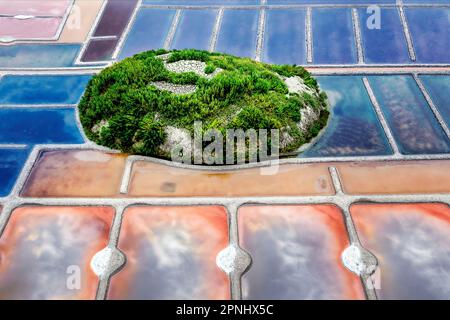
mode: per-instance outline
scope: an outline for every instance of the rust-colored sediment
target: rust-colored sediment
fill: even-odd
[[[287,196],[310,195],[330,195],[335,194],[327,164],[314,164],[280,165],[276,173],[269,175],[263,175],[261,170],[271,170],[258,168],[244,169],[232,171],[211,171],[183,169],[147,162],[138,161],[133,166],[132,174],[129,191],[129,196],[162,196],[178,197],[185,196]]]
[[[26,206],[14,210],[0,239],[0,299],[94,299],[97,291],[98,279],[89,266],[93,256],[107,245],[114,212],[113,208],[103,207],[41,207]]]
[[[228,245],[227,212],[222,206],[193,206],[191,207],[132,207],[125,211],[118,247],[127,255],[127,264],[119,273],[112,277],[108,298],[113,299],[230,299],[229,279],[216,265],[216,255]]]
[[[427,161],[407,161],[373,162],[363,162],[341,163],[335,165],[338,170],[343,183],[344,191],[350,194],[401,194],[434,193],[450,193],[450,160],[429,160]]]
[[[245,299],[364,299],[364,293],[359,278],[343,266],[341,259],[341,253],[349,245],[349,241],[340,209],[333,205],[317,205],[255,206],[249,205],[241,208],[238,213],[240,244],[253,255],[253,265],[243,279],[243,290]]]
[[[133,165],[129,186],[129,197],[197,197],[289,196],[331,195],[335,193],[328,167],[335,166],[338,170],[344,191],[349,194],[405,194],[450,193],[450,160],[428,160],[426,161],[380,161],[295,164],[284,164],[277,167],[254,168],[234,170],[217,171],[179,168],[147,161],[136,161]],[[111,197],[126,196],[119,193],[125,166],[126,155],[90,150],[43,151],[33,170],[21,195],[27,197]]]
[[[104,197],[117,196],[119,193],[121,181],[125,165],[125,161],[126,155],[118,154],[111,154],[98,151],[88,150],[71,150],[67,151],[51,151],[43,152],[36,164],[23,190],[22,195],[26,197]]]

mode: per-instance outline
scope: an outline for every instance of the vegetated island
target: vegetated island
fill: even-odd
[[[327,96],[319,88],[315,79],[302,66],[282,65],[272,65],[224,54],[190,49],[168,51],[160,49],[144,52],[125,59],[105,69],[91,79],[79,104],[80,119],[87,137],[98,144],[127,153],[170,159],[173,148],[181,145],[185,151],[193,148],[191,138],[194,132],[194,122],[201,121],[204,132],[210,129],[218,130],[225,137],[227,129],[268,129],[279,129],[279,146],[281,154],[294,152],[317,135],[326,124],[329,116]],[[268,150],[272,140],[268,139]]]

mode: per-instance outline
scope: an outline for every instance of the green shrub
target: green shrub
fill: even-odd
[[[166,135],[164,130],[164,126],[159,122],[155,121],[154,115],[148,113],[141,121],[135,137],[138,142],[136,143],[137,147],[136,146],[135,152],[143,155],[154,154],[158,154],[158,147],[164,142]]]
[[[166,138],[164,129],[167,125],[188,129],[192,134],[194,121],[203,121],[203,128],[214,128],[224,133],[227,128],[244,129],[274,129],[291,128],[290,133],[294,139],[285,150],[293,150],[318,133],[327,122],[328,116],[326,94],[320,91],[316,81],[305,69],[299,66],[281,65],[270,65],[257,62],[247,58],[240,58],[229,55],[196,50],[173,50],[167,60],[168,63],[183,60],[197,60],[206,63],[205,73],[210,74],[219,68],[223,70],[211,79],[204,78],[192,72],[177,73],[167,70],[162,59],[157,56],[169,52],[161,49],[137,54],[105,69],[91,79],[79,105],[80,119],[87,136],[98,144],[126,152],[152,156],[164,156],[158,148]],[[301,108],[310,106],[320,113],[320,119],[306,132],[300,132],[295,124],[301,121]],[[151,82],[161,81],[183,85],[196,85],[196,92],[180,95],[157,89]],[[300,76],[311,90],[311,94],[304,92],[302,94],[290,93],[282,77]]]
[[[100,131],[100,143],[125,152],[130,152],[133,144],[133,138],[137,129],[138,124],[137,120],[134,116],[127,114],[119,113],[110,118],[107,126]]]
[[[217,68],[212,64],[207,64],[207,65],[204,70],[205,73],[208,74],[212,74]]]
[[[304,107],[304,105],[303,101],[300,97],[296,96],[294,97],[290,97],[287,102],[286,104],[279,105],[277,109],[277,113],[280,117],[284,116],[289,117],[292,121],[296,122],[296,123],[301,121],[301,114],[300,109]]]
[[[181,60],[194,60],[206,62],[209,60],[210,53],[206,51],[197,50],[193,49],[188,49],[184,50],[180,50],[182,51],[174,50],[168,60],[168,62],[175,62]]]
[[[318,100],[318,99],[307,92],[303,92],[302,95],[303,100],[305,104],[311,107],[316,110],[321,107],[320,100]]]
[[[256,106],[246,106],[241,110],[231,123],[230,128],[237,128],[245,130],[250,129],[271,129],[272,125],[271,121],[265,113],[261,109]]]

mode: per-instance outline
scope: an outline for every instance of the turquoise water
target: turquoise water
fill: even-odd
[[[125,42],[120,54],[120,59],[122,59],[147,50],[162,48],[170,28],[173,18],[175,14],[175,10],[163,9],[151,9],[141,8],[138,14],[136,20],[131,29]]]
[[[450,75],[421,75],[420,78],[426,89],[447,125],[450,128]]]
[[[428,154],[445,153],[450,152],[450,142],[431,110],[412,76],[406,75],[397,75],[393,76],[372,76],[368,77],[370,83],[377,98],[401,152],[404,154]]]
[[[0,104],[76,104],[80,99],[92,75],[7,75],[0,79]]]
[[[266,20],[264,46],[262,58],[264,62],[280,64],[304,64],[306,61],[305,28],[305,10],[277,10],[268,10],[266,16]]]
[[[321,89],[325,90],[328,95],[331,106],[332,117],[325,131],[316,144],[300,155],[300,157],[354,156],[384,155],[391,154],[392,152],[388,142],[360,76],[319,76],[317,78],[320,85]]]

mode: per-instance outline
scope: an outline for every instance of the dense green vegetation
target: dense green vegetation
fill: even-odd
[[[204,130],[213,128],[225,133],[226,129],[234,128],[247,129],[277,129],[288,130],[290,136],[294,138],[282,151],[293,151],[316,135],[326,124],[328,116],[326,95],[319,90],[316,80],[302,67],[285,65],[270,65],[256,62],[250,59],[221,54],[195,50],[172,51],[166,63],[182,60],[198,60],[206,63],[204,73],[209,74],[221,69],[213,78],[208,79],[193,72],[175,73],[165,68],[164,61],[158,56],[168,52],[163,50],[142,52],[111,66],[92,78],[79,105],[80,118],[87,136],[96,143],[128,153],[160,157],[169,157],[159,146],[166,140],[166,126],[189,129],[192,133],[194,121],[202,121]],[[174,84],[184,84],[197,85],[195,92],[187,94],[177,94],[158,89],[150,83],[161,81]],[[301,108],[312,107],[320,117],[304,132],[300,131],[298,124],[301,120]],[[310,92],[291,93],[281,77],[300,76]]]

